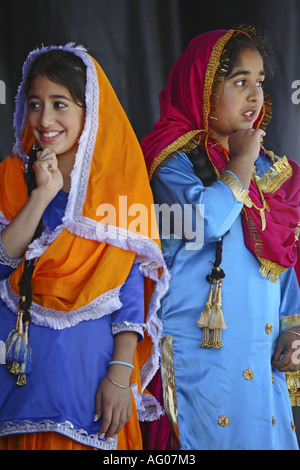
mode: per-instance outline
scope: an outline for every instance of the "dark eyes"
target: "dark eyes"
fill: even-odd
[[[247,84],[247,80],[245,79],[241,79],[237,81],[236,80],[235,85],[236,85],[240,87],[246,86]],[[264,80],[260,80],[256,82],[258,87],[263,87]]]
[[[30,101],[28,106],[31,111],[37,111],[41,109],[42,108],[42,104],[40,102],[36,101]],[[56,109],[63,109],[67,107],[67,104],[64,103],[60,101],[57,101],[53,103],[53,108]]]

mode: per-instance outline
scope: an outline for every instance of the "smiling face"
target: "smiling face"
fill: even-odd
[[[48,148],[54,152],[59,161],[62,157],[73,165],[78,146],[78,142],[84,126],[85,114],[85,110],[76,103],[66,87],[50,80],[45,75],[39,75],[34,80],[30,88],[28,100],[28,123],[35,140],[42,149]]]
[[[228,138],[233,132],[252,128],[260,113],[263,103],[264,96],[262,86],[265,77],[262,57],[258,51],[253,49],[247,48],[241,52],[239,60],[229,75],[225,79],[217,95],[213,104],[214,113],[210,120],[210,131],[213,137],[228,150]]]

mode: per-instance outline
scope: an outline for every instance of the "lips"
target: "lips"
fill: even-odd
[[[256,117],[257,109],[255,108],[251,108],[242,113],[242,116],[248,121],[254,121]]]
[[[54,131],[39,131],[40,136],[43,141],[47,142],[51,142],[55,140],[56,140],[57,137],[61,135],[63,131],[56,131],[52,130]]]

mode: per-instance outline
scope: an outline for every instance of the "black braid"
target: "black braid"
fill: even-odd
[[[20,309],[24,311],[24,315],[23,317],[24,321],[30,321],[30,315],[29,311],[32,301],[32,296],[31,281],[33,270],[34,270],[35,260],[25,260],[24,267],[20,283],[20,296],[19,305]],[[30,196],[31,192],[36,188],[36,181],[35,174],[33,169],[33,165],[36,160],[37,156],[37,149],[31,149],[29,154],[29,158],[27,170],[25,177],[25,181],[27,185],[28,196]],[[44,227],[42,219],[41,218],[33,236],[32,241],[40,237],[43,231]]]
[[[194,173],[198,176],[205,187],[209,186],[218,179],[214,169],[205,151],[198,147],[189,152],[188,157],[193,165]],[[220,267],[222,260],[223,238],[221,240],[216,242],[216,252],[215,261],[213,265],[214,267],[211,273],[206,277],[207,281],[211,283],[215,279],[223,279],[225,275],[224,271]]]

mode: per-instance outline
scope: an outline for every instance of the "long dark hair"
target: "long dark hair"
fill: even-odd
[[[78,106],[85,107],[86,67],[81,59],[74,54],[66,51],[54,49],[46,52],[40,55],[33,61],[25,83],[25,89],[28,97],[33,81],[39,76],[45,76],[50,80],[66,87],[70,93],[74,101]],[[20,286],[20,294],[19,307],[24,313],[24,321],[30,321],[30,308],[32,300],[31,283],[31,279],[34,267],[34,260],[29,261],[25,260],[24,268],[21,279]],[[25,179],[27,186],[28,196],[36,187],[36,183],[35,174],[33,168],[34,162],[36,161],[38,148],[34,145],[29,154],[29,160]],[[32,241],[40,237],[44,228],[42,218],[35,231]]]

